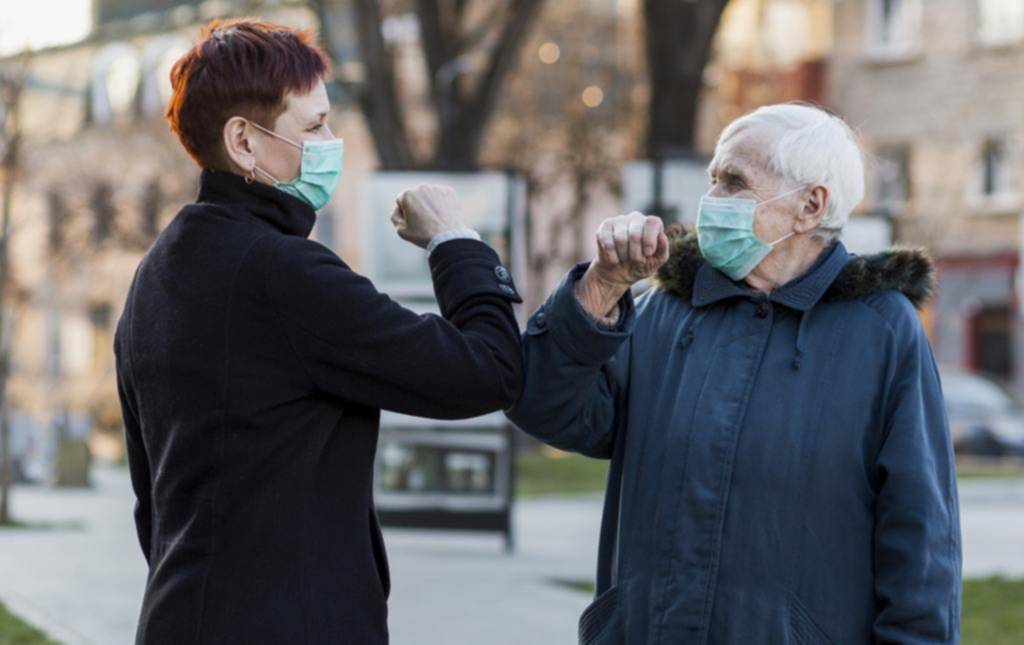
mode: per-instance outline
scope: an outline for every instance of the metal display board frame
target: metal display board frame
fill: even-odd
[[[501,533],[504,537],[506,551],[514,548],[512,514],[515,498],[515,427],[499,412],[464,420],[435,420],[382,411],[379,444],[374,480],[374,499],[380,521],[384,527]],[[372,175],[363,197],[361,226],[364,255],[361,270],[380,290],[416,313],[439,313],[425,251],[399,239],[391,227],[389,219],[395,197],[401,190],[425,183],[453,186],[462,203],[467,225],[476,229],[499,253],[521,291],[525,280],[526,187],[524,178],[514,172],[496,171],[469,172],[409,171],[381,171]],[[407,456],[418,451],[443,456],[446,464],[450,460],[488,464],[489,489],[485,491],[460,491],[424,489],[395,489],[384,484],[390,470],[389,455],[403,453]],[[513,306],[521,328],[525,320],[522,305]],[[432,472],[438,474],[436,462]]]
[[[711,188],[706,170],[711,158],[697,154],[686,157],[655,159],[639,159],[626,163],[623,169],[623,194],[622,203],[624,212],[636,211],[662,217],[666,225],[678,222],[691,225],[695,223],[699,199]]]

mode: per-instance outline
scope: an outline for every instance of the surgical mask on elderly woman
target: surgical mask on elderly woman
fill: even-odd
[[[757,207],[783,198],[804,189],[800,187],[761,202],[751,199],[714,197],[706,194],[700,200],[696,225],[699,248],[706,260],[733,280],[742,280],[766,257],[770,254],[776,245],[795,235],[794,231],[770,243],[764,242],[755,235],[753,228]]]
[[[273,181],[276,188],[308,203],[314,210],[318,210],[328,203],[336,189],[342,175],[344,146],[341,138],[326,140],[306,140],[300,144],[260,126],[252,121],[248,122],[258,129],[295,147],[302,150],[300,173],[295,179],[283,183],[259,167],[255,167],[256,171]]]

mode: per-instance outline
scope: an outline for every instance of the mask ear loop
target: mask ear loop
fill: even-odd
[[[268,178],[275,184],[282,183],[269,173],[261,169],[257,166],[254,166],[250,176],[254,180],[257,172]],[[248,180],[251,178],[247,177],[247,184],[252,182]]]
[[[806,184],[759,203],[758,206],[777,200],[798,192],[808,187]],[[792,232],[768,244],[773,247],[790,238],[797,234],[796,231],[790,231]],[[803,215],[802,212],[797,214],[797,220],[803,219]]]
[[[252,121],[246,121],[251,125],[261,131],[284,142],[300,150],[304,149],[302,143],[297,143],[288,138],[282,136]]]
[[[245,121],[260,131],[279,139],[300,150],[304,149],[303,145],[295,143],[289,139],[269,130],[250,120]],[[251,184],[256,179],[255,174],[258,172],[269,179],[275,184],[282,183],[269,173],[254,165],[249,175],[245,176],[245,180],[247,184]]]

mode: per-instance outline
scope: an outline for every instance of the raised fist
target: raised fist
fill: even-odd
[[[598,253],[590,268],[594,277],[610,285],[621,285],[627,288],[638,281],[651,276],[668,260],[669,247],[662,220],[655,216],[646,216],[638,212],[628,214],[606,219],[600,226],[596,234]]]
[[[433,237],[444,231],[465,227],[462,209],[454,190],[446,186],[422,184],[412,189],[404,191],[396,197],[396,206],[391,217],[391,222],[402,239],[421,247],[425,248]]]
[[[651,276],[669,258],[669,244],[660,218],[634,212],[605,220],[599,227],[596,236],[598,250],[596,259],[591,263],[585,273],[573,288],[582,306],[599,322],[613,324],[618,314],[618,301],[635,282]]]

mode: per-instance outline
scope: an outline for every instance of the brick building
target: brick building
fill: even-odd
[[[1018,296],[1021,238],[1022,187],[1024,176],[1024,3],[1012,0],[839,0],[835,1],[834,44],[830,67],[830,104],[860,132],[872,156],[868,160],[868,195],[862,210],[891,217],[897,242],[928,246],[936,257],[940,273],[940,293],[926,318],[939,362],[985,373],[1023,390],[1019,336],[1022,332]]]

